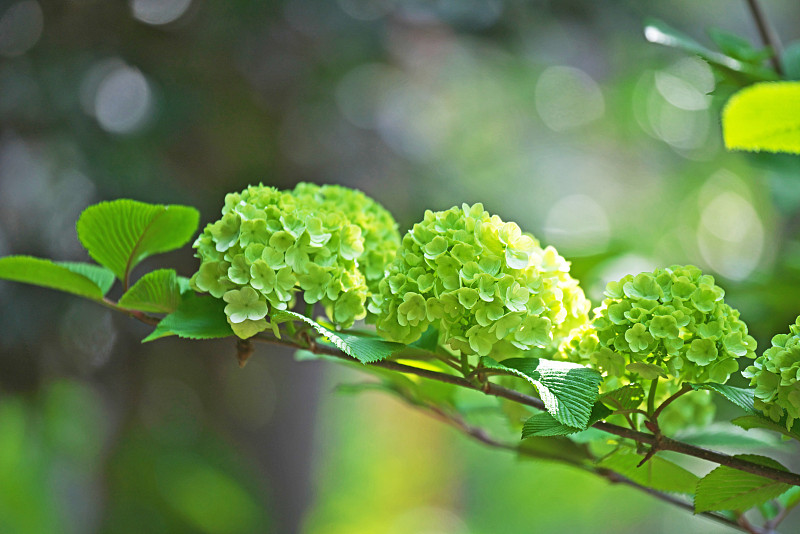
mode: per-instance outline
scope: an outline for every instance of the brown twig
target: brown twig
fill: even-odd
[[[770,24],[762,7],[758,0],[747,0],[748,6],[756,24],[764,45],[771,48],[772,52],[770,60],[776,72],[783,77],[783,69],[780,58],[782,52],[782,48],[779,36],[772,25]]]

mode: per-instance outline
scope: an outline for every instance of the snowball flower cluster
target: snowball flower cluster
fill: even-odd
[[[465,205],[440,212],[425,211],[424,220],[415,225],[402,239],[402,245],[370,305],[371,311],[377,315],[376,329],[385,338],[404,343],[414,342],[431,324],[439,329],[442,342],[461,353],[500,356],[535,347],[549,347],[555,339],[587,319],[589,304],[577,282],[569,276],[569,264],[551,246],[543,250],[534,238],[522,232],[517,225],[488,214],[481,204]]]
[[[607,297],[596,311],[591,324],[576,332],[561,348],[561,355],[567,359],[576,360],[586,359],[608,377],[621,377],[627,372],[647,380],[662,376],[695,383],[712,382],[724,383],[739,368],[737,357],[755,358],[756,341],[748,333],[746,325],[739,318],[739,312],[723,302],[724,292],[710,275],[705,275],[695,266],[673,266],[652,272],[626,276],[620,280],[608,284],[605,293]]]
[[[751,386],[756,386],[755,393],[755,406],[777,423],[786,414],[786,427],[791,430],[795,419],[800,418],[800,317],[797,317],[795,324],[791,325],[789,334],[777,334],[772,339],[772,346],[756,359],[753,364],[745,369],[742,374],[746,377],[751,379]]]
[[[366,315],[365,303],[369,292],[361,261],[373,278],[389,255],[388,248],[400,244],[396,224],[386,210],[360,192],[337,186],[320,186],[301,184],[292,192],[283,192],[263,185],[251,186],[240,193],[231,193],[226,196],[221,219],[208,225],[193,244],[202,265],[190,281],[196,290],[206,292],[226,302],[225,313],[234,332],[241,338],[247,338],[267,328],[266,316],[271,309],[287,309],[294,304],[297,293],[301,291],[306,304],[320,302],[333,322],[346,328]],[[374,239],[388,240],[389,244],[370,242]]]
[[[308,183],[299,183],[292,192],[299,205],[313,205],[328,213],[341,212],[348,221],[361,229],[362,233],[364,252],[357,258],[359,269],[365,276],[368,289],[372,293],[377,292],[378,284],[383,277],[385,269],[392,261],[400,244],[400,237],[395,220],[385,208],[359,191],[335,185],[320,186]]]

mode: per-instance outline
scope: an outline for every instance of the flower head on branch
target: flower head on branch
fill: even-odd
[[[795,420],[800,418],[800,317],[797,317],[795,324],[791,325],[789,333],[775,335],[772,339],[772,346],[756,359],[753,364],[745,369],[742,374],[746,377],[751,379],[751,386],[756,386],[755,393],[755,406],[776,422],[780,420],[785,414],[787,429],[791,429]]]
[[[370,304],[370,310],[377,315],[376,327],[379,333],[391,340],[407,343],[415,342],[430,325],[439,328],[445,345],[464,354],[503,356],[534,347],[546,347],[587,319],[589,303],[577,281],[569,276],[569,264],[551,246],[543,250],[533,237],[523,233],[515,223],[506,222],[486,212],[481,204],[465,205],[440,212],[426,211],[424,218],[403,237],[401,248]]]
[[[621,377],[627,373],[648,380],[661,376],[694,383],[713,382],[724,383],[739,367],[737,357],[755,358],[756,341],[748,333],[747,326],[739,318],[739,312],[723,302],[724,292],[710,275],[705,275],[695,266],[673,266],[634,276],[630,275],[608,284],[605,293],[607,297],[595,312],[591,324],[576,330],[560,349],[561,357],[575,361],[587,361],[610,377]]]
[[[283,310],[292,307],[300,290],[306,303],[321,303],[332,321],[346,328],[367,315],[365,304],[371,289],[375,291],[384,266],[391,260],[399,244],[396,222],[386,210],[361,192],[334,185],[299,184],[292,193],[261,185],[249,187],[240,193],[230,193],[226,197],[221,219],[208,225],[194,243],[201,265],[191,281],[194,288],[226,300],[226,316],[238,337],[247,338],[267,328],[268,324],[264,318],[271,309]]]

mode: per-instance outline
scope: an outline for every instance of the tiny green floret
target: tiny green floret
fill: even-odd
[[[790,431],[795,420],[800,418],[800,316],[793,325],[790,325],[788,334],[777,334],[772,339],[772,345],[748,367],[741,373],[751,380],[750,386],[755,386],[755,407],[777,423],[786,415],[786,428]]]
[[[307,304],[321,303],[330,319],[345,329],[368,314],[365,305],[371,286],[376,289],[385,267],[392,259],[399,242],[396,224],[388,212],[363,193],[338,186],[321,186],[300,183],[291,193],[263,185],[251,186],[240,193],[227,194],[220,220],[208,225],[194,243],[201,265],[190,281],[194,289],[226,300],[225,313],[233,330],[239,337],[247,338],[269,327],[267,316],[271,310],[287,310],[293,306],[299,292]]]
[[[716,285],[713,277],[704,274],[695,266],[673,266],[609,282],[605,293],[607,297],[595,311],[591,324],[575,331],[561,347],[560,356],[571,361],[586,361],[602,371],[606,377],[618,377],[617,385],[632,381],[651,380],[657,375],[656,368],[677,382],[703,383],[708,382],[724,383],[739,367],[737,357],[755,358],[756,341],[748,333],[747,326],[739,318],[739,312],[725,303],[723,289]]]
[[[407,343],[415,342],[431,324],[441,332],[442,340],[449,348],[465,354],[491,355],[502,358],[534,347],[547,347],[587,319],[589,304],[576,280],[569,276],[569,264],[551,246],[543,250],[533,237],[523,233],[515,223],[506,222],[486,212],[481,204],[465,205],[440,212],[426,211],[423,221],[417,224],[403,237],[401,249],[379,286],[379,293],[373,294],[369,308],[377,316],[376,327],[378,332],[389,340]]]

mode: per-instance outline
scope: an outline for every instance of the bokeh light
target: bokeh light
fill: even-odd
[[[23,0],[6,6],[4,10],[0,12],[0,56],[13,57],[22,55],[34,46],[41,36],[44,23],[42,10],[37,0]]]

